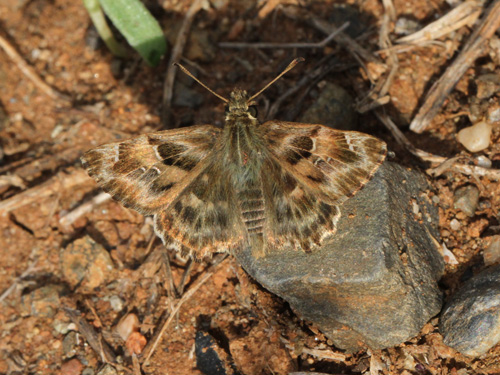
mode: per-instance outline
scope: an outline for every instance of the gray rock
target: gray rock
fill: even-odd
[[[102,246],[98,244],[89,236],[84,237],[76,240],[61,250],[61,270],[65,280],[72,288],[80,287],[84,291],[92,291],[104,283],[113,275],[110,274],[113,269],[113,264],[110,255]]]
[[[60,297],[66,292],[66,288],[61,285],[50,284],[36,289],[22,297],[21,303],[22,309],[24,314],[33,316],[51,318],[55,315],[61,304]]]
[[[483,354],[500,342],[500,265],[496,265],[469,279],[451,298],[444,309],[440,321],[440,330],[443,336],[445,344],[466,355],[475,357]]]
[[[235,255],[244,269],[266,288],[289,302],[299,316],[318,325],[321,330],[337,347],[353,352],[365,346],[376,349],[395,346],[418,334],[423,325],[441,310],[441,293],[436,283],[443,273],[444,263],[438,249],[437,233],[438,211],[424,191],[429,187],[423,175],[386,161],[365,188],[341,207],[342,216],[338,223],[336,236],[319,250],[309,254],[291,251],[272,253],[260,258],[253,257],[250,249],[243,249]]]
[[[454,196],[454,208],[460,210],[470,217],[474,216],[476,210],[478,205],[479,199],[479,191],[477,187],[473,185],[467,185],[456,190]]]
[[[345,89],[335,84],[328,82],[323,88],[319,96],[300,118],[299,122],[327,125],[337,129],[346,130],[351,130],[356,123],[357,116],[353,105],[354,101]]]

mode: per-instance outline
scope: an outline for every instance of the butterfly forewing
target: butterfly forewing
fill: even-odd
[[[214,144],[221,130],[209,125],[145,134],[129,140],[103,145],[89,151],[82,157],[82,161],[89,174],[94,177],[102,188],[126,206],[134,209],[143,214],[153,214],[169,206],[177,197],[208,165],[209,155],[213,152]]]
[[[368,182],[385,158],[386,152],[386,143],[372,136],[358,132],[335,130],[322,125],[306,124],[276,121],[268,121],[261,126],[268,143],[270,152],[283,168],[293,176],[311,193],[317,198],[329,204],[340,204],[358,191]]]

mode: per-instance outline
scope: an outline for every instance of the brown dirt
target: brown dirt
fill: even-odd
[[[0,51],[0,146],[4,156],[0,164],[0,173],[19,176],[25,186],[0,186],[1,200],[12,198],[24,190],[50,183],[44,194],[0,216],[0,270],[0,291],[6,291],[24,271],[29,270],[1,304],[0,373],[53,374],[79,374],[85,368],[100,369],[100,356],[80,337],[71,342],[67,329],[70,322],[62,307],[78,308],[89,323],[113,346],[115,353],[122,353],[123,366],[132,370],[132,359],[125,354],[125,344],[113,335],[113,328],[127,312],[135,312],[141,320],[141,333],[149,340],[163,313],[176,301],[166,293],[165,269],[141,268],[152,233],[151,221],[111,200],[98,206],[68,227],[62,225],[59,218],[99,192],[92,178],[81,179],[80,154],[95,145],[161,128],[159,114],[167,59],[154,69],[133,58],[119,62],[102,45],[93,50],[91,23],[81,2],[56,0],[4,0],[0,2],[0,32],[47,83],[74,99],[71,107],[47,97],[25,77],[7,55]],[[469,359],[444,346],[435,319],[426,325],[419,336],[398,347],[372,354],[362,352],[347,356],[344,362],[302,354],[301,348],[336,350],[320,332],[294,315],[284,302],[266,292],[246,275],[231,258],[182,307],[144,372],[158,374],[199,374],[193,350],[197,328],[207,325],[232,355],[236,367],[245,374],[284,374],[296,370],[332,373],[362,373],[380,363],[388,367],[381,374],[437,374],[500,373],[499,349],[493,349],[482,359]],[[226,96],[235,84],[254,92],[295,56],[296,50],[217,49],[212,54],[201,36],[221,42],[229,35],[236,40],[285,42],[318,41],[325,37],[302,21],[292,20],[277,9],[260,21],[254,1],[219,1],[219,8],[201,12],[196,18],[193,36],[185,55],[209,73],[200,77],[216,91]],[[482,250],[499,226],[500,190],[499,182],[448,172],[432,181],[440,203],[440,227],[443,241],[456,255],[459,265],[448,265],[442,284],[447,296],[457,288],[463,275],[483,269]],[[386,110],[399,124],[408,125],[432,80],[439,76],[470,31],[463,27],[448,41],[446,54],[439,46],[417,48],[399,55],[399,69],[390,89],[391,101]],[[454,117],[454,112],[484,111],[500,102],[498,94],[482,101],[474,97],[478,74],[499,68],[487,53],[465,75],[428,131],[421,135],[406,133],[416,147],[444,156],[470,156],[455,140],[456,131],[469,124],[468,116]],[[265,93],[271,103],[327,54],[337,52],[339,61],[347,67],[344,74],[330,74],[325,78],[350,89],[354,86],[369,88],[363,71],[346,51],[332,43],[328,48],[299,50],[307,60]],[[222,125],[224,105],[198,87],[192,88],[203,95],[204,103],[196,109],[173,107],[175,125],[212,123]],[[92,246],[99,250],[98,269],[91,272],[91,282],[79,283],[63,256],[70,246]],[[397,14],[426,23],[442,15],[448,8],[444,0],[426,1],[395,1]],[[383,8],[380,1],[347,1],[364,14],[371,31],[360,43],[375,52]],[[479,187],[481,203],[474,217],[469,217],[453,208],[453,191],[469,182]],[[163,28],[178,29],[187,1],[178,1],[165,10],[149,1]],[[402,163],[413,164],[369,113],[362,118],[363,126],[387,141]],[[500,159],[499,128],[496,124],[492,145],[484,152],[498,169]],[[331,13],[334,5],[327,1],[308,7],[318,18]],[[179,282],[186,263],[182,258],[172,257],[173,281]],[[195,264],[187,289],[203,275],[206,264]],[[461,223],[460,230],[452,230],[449,222],[455,218]],[[97,260],[81,258],[76,264],[89,264]],[[240,61],[247,61],[253,68],[250,73]],[[173,42],[176,34],[167,32]],[[120,63],[117,75],[112,71]]]

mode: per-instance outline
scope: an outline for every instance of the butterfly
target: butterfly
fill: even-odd
[[[254,99],[301,60],[296,58],[284,71],[255,95],[249,96],[245,90],[233,89],[228,100],[215,93],[177,63],[183,71],[226,103],[225,124],[222,129],[208,124],[145,134],[123,141],[103,145],[86,152],[82,158],[83,165],[102,188],[125,206],[133,209],[144,215],[154,215],[155,232],[167,246],[199,260],[221,252],[231,253],[245,246],[250,246],[254,255],[258,257],[285,249],[312,252],[334,235],[340,214],[340,205],[357,192],[369,181],[386,157],[387,145],[377,138],[360,132],[335,130],[322,125],[271,120],[261,124],[257,118]]]

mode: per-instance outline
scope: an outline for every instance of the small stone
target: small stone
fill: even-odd
[[[492,161],[485,156],[484,155],[480,155],[476,157],[477,165],[484,168],[491,168],[492,164]]]
[[[457,139],[468,151],[472,152],[476,152],[481,151],[489,147],[492,130],[491,125],[483,121],[481,121],[472,126],[463,129],[459,131],[457,135]]]
[[[115,328],[116,333],[118,334],[123,341],[126,341],[131,334],[131,333],[139,330],[139,320],[136,314],[130,313],[123,318],[119,321]]]
[[[114,311],[118,312],[122,311],[124,306],[124,301],[119,297],[120,296],[114,295],[110,297],[109,301],[111,306]]]
[[[61,369],[61,375],[80,375],[82,372],[84,366],[83,365],[77,358],[74,358],[62,364]]]
[[[107,364],[95,375],[118,375],[117,371],[114,367],[109,364]]]
[[[231,368],[231,362],[229,355],[220,347],[215,339],[208,332],[196,331],[195,342],[196,366],[203,374],[210,375],[219,375],[232,374],[233,372]]]
[[[454,196],[454,208],[460,210],[468,216],[473,217],[478,206],[479,200],[479,189],[474,185],[467,185],[456,190]]]
[[[444,343],[463,354],[474,357],[482,356],[491,348],[500,342],[500,265],[495,265],[468,280],[465,285],[458,289],[444,308],[440,321],[440,331],[444,338]]]
[[[21,301],[23,309],[28,315],[42,317],[52,317],[56,314],[57,310],[60,306],[60,296],[64,294],[65,290],[64,286],[60,285],[48,285],[37,289],[22,297]]]
[[[483,74],[479,76],[476,80],[477,86],[477,92],[476,96],[480,99],[487,99],[491,97],[500,91],[500,76],[496,73],[486,73],[488,74]]]
[[[335,84],[328,82],[324,85],[319,96],[305,112],[300,118],[300,122],[316,124],[323,124],[337,129],[348,130],[352,130],[356,123],[357,116],[353,104],[353,100],[346,90]]]
[[[95,373],[93,368],[85,368],[87,369],[83,370],[82,375],[94,375],[94,373]]]
[[[72,288],[79,287],[86,291],[91,291],[103,284],[110,276],[110,272],[113,268],[113,264],[109,254],[103,247],[91,239],[88,235],[84,237],[76,240],[63,249],[61,255],[61,270],[66,281],[70,284]]]
[[[333,342],[336,347],[350,351],[356,351],[367,346],[373,349],[381,349],[397,345],[417,335],[426,322],[441,310],[441,293],[437,284],[443,272],[444,263],[438,238],[438,211],[426,194],[429,188],[425,177],[421,174],[386,161],[379,169],[371,181],[354,197],[346,201],[341,207],[341,214],[334,239],[311,253],[282,249],[270,249],[265,256],[254,256],[251,248],[240,249],[235,254],[238,261],[250,275],[267,289],[285,299],[301,318],[315,323],[324,335]],[[413,216],[413,199],[419,205],[419,217]]]
[[[460,222],[455,218],[450,221],[450,228],[455,231],[459,230],[461,226]]]
[[[75,355],[76,354],[76,350],[78,346],[78,336],[77,332],[73,331],[72,331],[67,334],[64,337],[62,344],[63,352],[66,357],[70,357]]]
[[[497,236],[492,236],[489,244],[487,248],[484,250],[483,255],[484,262],[487,267],[496,263],[500,263],[500,235],[495,235]]]

